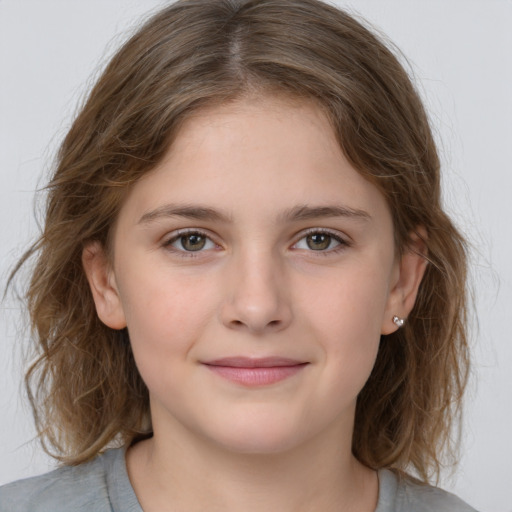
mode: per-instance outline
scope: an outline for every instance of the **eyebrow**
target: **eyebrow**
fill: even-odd
[[[284,211],[284,212],[279,215],[278,220],[286,222],[289,221],[298,221],[309,220],[319,218],[326,218],[341,217],[350,218],[358,220],[371,220],[371,216],[365,210],[351,208],[346,206],[336,205],[317,206],[299,205]]]
[[[138,222],[138,224],[146,224],[162,218],[173,217],[181,217],[191,219],[193,220],[214,221],[227,223],[231,221],[230,216],[213,208],[197,205],[179,205],[167,204],[145,213],[144,213]]]
[[[171,217],[180,217],[194,220],[209,221],[227,223],[232,222],[231,216],[226,213],[210,207],[199,205],[184,205],[166,204],[148,212],[144,213],[137,224],[147,224],[159,219]],[[280,222],[293,222],[316,219],[317,218],[327,218],[342,217],[366,221],[372,218],[366,211],[339,205],[311,206],[309,205],[298,205],[280,213],[277,219]]]

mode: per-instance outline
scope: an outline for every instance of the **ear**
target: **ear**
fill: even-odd
[[[383,320],[381,330],[381,334],[389,334],[396,331],[398,328],[393,321],[394,316],[401,318],[406,319],[413,307],[415,303],[419,287],[427,266],[427,251],[426,244],[427,234],[424,228],[420,226],[410,237],[410,242],[404,250],[395,270]]]
[[[122,329],[126,326],[126,322],[122,304],[117,287],[114,274],[104,249],[99,242],[92,242],[83,248],[82,257],[82,262],[91,290],[95,304],[98,316],[104,324],[113,329]]]

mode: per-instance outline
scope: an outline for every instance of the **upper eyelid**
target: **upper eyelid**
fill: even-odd
[[[165,234],[162,238],[164,243],[168,243],[177,239],[182,236],[193,234],[199,234],[204,236],[216,243],[216,238],[210,231],[200,228],[181,228]]]
[[[338,239],[342,242],[347,244],[351,242],[351,240],[349,236],[345,234],[341,233],[337,230],[335,230],[328,228],[324,228],[318,227],[320,228],[308,228],[304,230],[297,234],[296,239],[296,243],[300,240],[306,236],[310,234],[319,233],[327,234],[334,237],[334,238]]]
[[[306,229],[299,232],[298,235],[303,234],[301,235],[306,235],[312,233],[325,233],[339,236],[341,237],[342,236],[338,230],[331,229],[331,228],[318,227],[314,227],[312,228],[306,228]]]

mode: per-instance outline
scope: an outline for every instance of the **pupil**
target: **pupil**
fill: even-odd
[[[200,250],[205,246],[206,240],[202,235],[196,234],[192,234],[190,235],[186,235],[181,238],[181,243],[183,248],[188,251],[196,251]]]
[[[307,237],[307,244],[310,249],[315,250],[322,250],[328,248],[330,244],[331,240],[331,236],[324,234],[312,234]]]

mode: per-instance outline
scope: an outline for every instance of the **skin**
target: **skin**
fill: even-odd
[[[162,162],[134,186],[122,207],[114,231],[112,261],[108,259],[102,247],[94,243],[85,248],[83,259],[100,319],[113,329],[128,328],[137,366],[149,390],[154,437],[127,450],[127,465],[131,482],[145,511],[197,510],[374,511],[378,492],[377,473],[361,465],[350,453],[356,398],[371,372],[382,335],[396,330],[392,316],[406,317],[412,308],[425,266],[419,242],[397,258],[390,211],[381,192],[351,167],[336,142],[330,123],[314,105],[280,98],[252,97],[197,113],[186,122]],[[248,387],[230,381],[209,370],[204,362],[230,356],[291,358],[307,364],[293,376],[272,384]],[[185,237],[189,230],[206,238]]]

